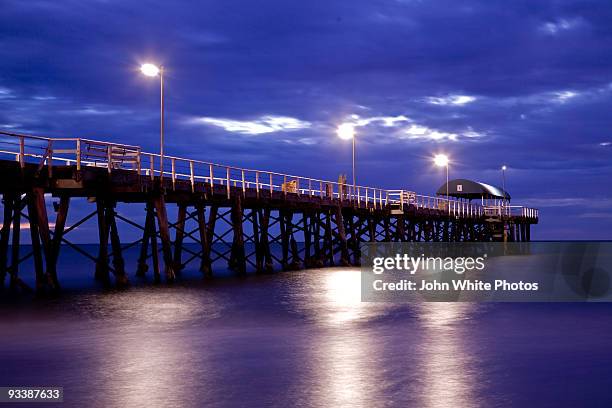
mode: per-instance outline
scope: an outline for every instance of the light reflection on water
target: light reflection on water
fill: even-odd
[[[473,352],[465,343],[463,338],[466,334],[462,326],[462,321],[468,318],[477,306],[471,303],[429,303],[420,305],[419,316],[426,340],[422,345],[422,356],[420,370],[422,379],[428,386],[428,392],[423,394],[423,398],[420,406],[430,408],[445,408],[451,406],[469,407],[477,405],[473,391],[474,385],[479,384],[479,380],[475,374]]]
[[[430,303],[408,304],[370,303],[360,302],[360,275],[356,269],[320,269],[249,278],[245,280],[221,279],[211,284],[191,283],[183,285],[134,288],[125,292],[75,294],[60,299],[0,308],[0,382],[18,385],[48,384],[50,377],[65,388],[65,406],[116,407],[169,407],[226,406],[382,407],[397,406],[438,407],[507,406],[509,401],[526,403],[541,393],[541,387],[556,388],[553,383],[533,380],[533,375],[554,376],[563,366],[548,372],[549,366],[570,357],[572,367],[590,367],[588,357],[595,353],[608,358],[612,329],[608,307],[591,305],[591,313],[580,313],[580,305],[557,309],[552,305],[485,305],[470,303]],[[581,332],[590,336],[570,339],[558,335],[579,322]],[[561,355],[550,355],[550,344],[564,351]],[[543,350],[531,351],[535,344],[549,344]],[[590,395],[607,396],[596,389],[589,389]],[[521,362],[528,355],[529,371]],[[561,402],[570,401],[573,395],[564,395]],[[565,377],[574,371],[564,370]]]
[[[212,319],[220,316],[221,311],[218,302],[213,298],[203,297],[201,292],[193,290],[177,290],[173,288],[167,288],[156,292],[146,288],[140,288],[130,291],[125,291],[108,294],[93,294],[74,298],[74,305],[83,314],[87,315],[91,318],[112,320],[117,323],[127,323],[132,325],[136,323],[161,325],[172,324],[180,324],[200,318]]]
[[[175,344],[176,339],[171,333],[161,332],[144,336],[137,331],[129,332],[123,331],[110,334],[98,350],[101,360],[96,364],[97,372],[93,376],[97,379],[103,379],[102,384],[92,381],[91,388],[97,390],[100,396],[97,402],[100,406],[118,406],[122,404],[127,407],[149,406],[153,407],[166,406],[180,406],[184,403],[177,401],[173,403],[167,398],[174,394],[184,395],[184,399],[188,400],[190,384],[185,380],[190,378],[190,371],[191,363],[189,355],[177,349],[179,347],[189,347],[186,343]]]
[[[361,276],[355,270],[339,269],[327,274],[323,278],[323,284],[321,289],[312,286],[313,298],[309,299],[309,302],[316,304],[318,313],[317,317],[333,326],[350,323],[361,320],[366,320],[376,314],[377,310],[382,309],[376,305],[377,304],[361,302]],[[318,282],[310,282],[315,286]]]
[[[317,352],[317,361],[319,361],[315,376],[321,382],[320,401],[320,406],[370,406],[374,399],[370,394],[373,385],[377,382],[372,365],[368,362],[375,352],[373,341],[367,331],[351,331],[339,330],[325,338]],[[368,305],[361,302],[360,285],[360,275],[350,270],[338,270],[325,276],[323,299],[313,299],[313,301],[324,305],[322,309],[327,312],[325,318],[329,319],[328,324],[338,327],[362,319],[367,319]]]

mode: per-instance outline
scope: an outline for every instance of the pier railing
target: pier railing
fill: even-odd
[[[528,218],[538,218],[538,210],[533,208],[525,207],[521,206],[505,205],[498,205],[494,206],[484,206],[484,214],[491,216],[512,216]]]
[[[83,166],[104,167],[110,174],[114,169],[130,170],[152,178],[170,179],[174,189],[178,180],[187,180],[195,192],[197,183],[206,183],[212,186],[224,186],[229,198],[231,187],[253,190],[258,194],[263,191],[288,193],[325,198],[331,198],[379,208],[409,204],[419,208],[444,211],[455,217],[473,217],[485,215],[498,216],[518,216],[528,218],[538,218],[538,210],[519,206],[485,206],[458,200],[417,194],[407,190],[391,190],[351,184],[268,171],[244,168],[198,160],[164,155],[163,160],[163,172],[160,172],[160,154],[143,152],[139,146],[107,142],[81,138],[51,138],[0,131],[0,157],[11,157],[25,167],[26,163],[35,163],[40,171],[46,167],[50,176],[54,165],[75,165],[79,171]]]

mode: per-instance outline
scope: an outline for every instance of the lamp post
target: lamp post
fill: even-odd
[[[505,165],[504,164],[501,168],[502,174],[502,187],[504,195],[504,201],[506,197],[505,196],[506,193],[505,188],[505,171],[507,170],[507,166]]]
[[[450,215],[450,211],[449,188],[449,159],[447,155],[443,154],[438,154],[434,156],[434,164],[439,167],[445,167],[446,169],[446,194],[448,211],[449,217]]]
[[[164,77],[163,79],[164,67],[162,66],[157,66],[153,64],[149,63],[144,63],[140,68],[141,72],[145,75],[150,77],[154,77],[159,76],[160,80],[160,184],[163,179],[164,146]]]
[[[355,161],[355,141],[356,137],[355,132],[354,125],[348,123],[344,123],[337,127],[337,135],[342,139],[346,140],[351,139],[352,141],[352,174],[353,194],[355,194],[356,184]]]

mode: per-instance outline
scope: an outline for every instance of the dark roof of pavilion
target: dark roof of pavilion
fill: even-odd
[[[464,179],[456,179],[448,181],[448,195],[452,197],[471,199],[481,198],[488,199],[503,199],[510,200],[511,196],[501,188],[477,181]],[[447,192],[447,183],[445,183],[437,190],[436,194],[446,196]]]

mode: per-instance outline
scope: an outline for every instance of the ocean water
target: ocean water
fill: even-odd
[[[102,290],[92,282],[93,264],[76,254],[65,250],[60,261],[60,275],[66,291],[61,297],[41,299],[3,296],[0,306],[0,386],[63,386],[65,407],[501,407],[526,406],[553,407],[612,406],[612,304],[551,303],[417,303],[413,304],[367,303],[360,302],[360,274],[357,268],[329,268],[275,273],[271,275],[236,278],[229,275],[203,282],[192,263],[177,283],[156,285],[131,277],[133,285],[128,291]],[[135,252],[126,257],[127,270],[134,270]],[[30,268],[21,272],[25,279],[32,279]]]

